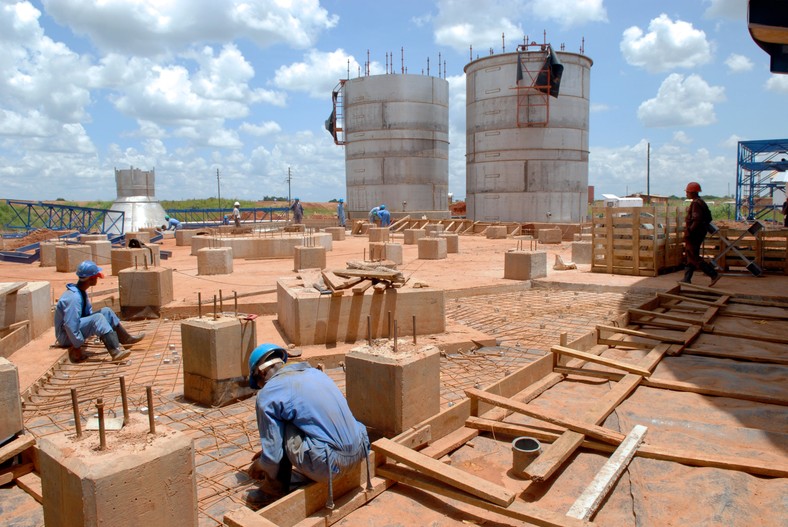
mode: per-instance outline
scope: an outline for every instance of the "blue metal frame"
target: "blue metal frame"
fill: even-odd
[[[55,231],[64,230],[75,230],[81,233],[86,233],[96,231],[105,233],[114,228],[119,228],[122,233],[126,214],[122,211],[39,202],[12,200],[6,200],[12,211],[15,219],[19,220],[20,224],[13,224],[14,220],[6,224],[5,228],[24,230],[28,232],[36,229],[43,228]],[[106,224],[107,230],[104,230],[106,217]]]
[[[738,145],[736,199],[736,221],[743,221],[742,207],[747,206],[747,214],[746,219],[751,221],[765,216],[778,206],[773,204],[763,205],[761,198],[773,197],[775,187],[785,187],[785,182],[772,182],[775,173],[788,171],[788,139],[774,139],[769,140],[740,141]]]
[[[186,209],[167,209],[167,214],[186,224],[190,228],[197,228],[222,225],[225,214],[229,216],[229,212],[225,209],[219,208],[190,208]],[[289,207],[252,207],[248,208],[240,208],[242,217],[245,224],[252,223],[261,223],[267,221],[271,222],[277,219],[284,219],[275,217],[275,213],[287,214]]]

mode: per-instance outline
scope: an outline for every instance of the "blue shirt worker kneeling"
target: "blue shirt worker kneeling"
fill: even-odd
[[[176,230],[182,228],[182,225],[180,221],[167,215],[165,215],[165,220],[168,222],[166,228],[168,230]]]
[[[82,349],[89,337],[98,335],[114,361],[121,360],[127,357],[131,352],[122,346],[136,343],[143,339],[145,334],[132,335],[122,326],[118,317],[110,307],[104,307],[97,313],[93,313],[91,302],[87,295],[87,289],[96,285],[99,278],[104,278],[101,268],[92,260],[86,260],[80,263],[76,272],[79,282],[67,284],[66,289],[57,302],[54,319],[55,333],[58,346],[69,348],[69,360],[74,363],[82,362],[87,358]]]
[[[332,481],[344,471],[354,467],[368,456],[370,446],[366,428],[353,417],[345,398],[329,376],[305,362],[287,364],[288,356],[286,350],[274,344],[260,344],[251,354],[249,360],[249,386],[259,390],[256,400],[256,414],[262,449],[254,458],[247,474],[256,479],[262,479],[261,490],[275,498],[288,493],[293,485],[299,485],[309,480],[328,482],[330,491],[326,507],[333,508]]]
[[[380,227],[386,227],[390,226],[391,222],[390,212],[387,210],[385,205],[380,205],[378,213],[378,217],[380,218]]]

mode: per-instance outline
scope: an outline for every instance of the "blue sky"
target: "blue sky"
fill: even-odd
[[[291,169],[293,194],[308,202],[345,197],[344,153],[322,126],[331,109],[331,90],[350,68],[352,78],[363,71],[369,49],[371,74],[384,74],[387,52],[393,54],[397,72],[403,47],[407,73],[421,73],[430,57],[432,75],[440,53],[450,85],[450,132],[449,189],[457,198],[465,197],[465,76],[471,45],[475,54],[502,53],[502,33],[509,52],[527,35],[575,51],[582,45],[592,61],[589,182],[600,194],[646,191],[646,144],[651,142],[651,191],[681,195],[687,180],[699,180],[708,195],[735,191],[737,141],[788,137],[788,76],[769,74],[769,57],[750,39],[746,23],[746,0],[441,0],[437,1],[275,0],[57,0],[0,2],[0,197],[31,200],[63,198],[77,200],[114,199],[114,168],[156,169],[156,196],[166,200],[217,196],[216,169],[220,170],[222,197],[250,199],[287,194],[286,172]]]

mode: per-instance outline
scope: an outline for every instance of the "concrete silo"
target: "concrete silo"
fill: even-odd
[[[343,121],[343,140],[346,163],[347,209],[353,219],[365,218],[369,210],[378,204],[386,204],[396,218],[405,214],[433,217],[448,217],[448,81],[427,75],[387,74],[361,77],[344,81],[341,90]]]
[[[110,209],[125,212],[123,229],[124,233],[138,231],[144,227],[156,227],[165,224],[165,211],[155,196],[155,171],[145,171],[131,167],[130,169],[115,170],[117,197]],[[119,226],[113,226],[105,225],[105,232],[113,234],[122,234]]]
[[[563,66],[558,97],[551,97],[544,81],[545,63],[551,56],[550,46],[532,44],[519,47],[517,53],[505,53],[476,59],[465,66],[467,95],[466,122],[466,196],[467,217],[476,221],[498,221],[577,223],[587,216],[588,182],[588,154],[589,104],[591,59],[581,54],[562,52],[553,53]]]

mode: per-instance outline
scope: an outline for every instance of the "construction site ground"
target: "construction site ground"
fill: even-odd
[[[152,385],[157,422],[185,432],[194,438],[200,526],[222,525],[226,513],[243,506],[256,510],[272,502],[243,471],[259,447],[253,397],[219,408],[207,408],[184,400],[179,319],[197,315],[198,292],[204,317],[216,308],[226,317],[238,313],[257,313],[257,341],[290,344],[276,321],[276,279],[297,276],[291,259],[235,259],[231,275],[198,276],[196,256],[166,237],[161,249],[173,252],[161,265],[173,269],[174,301],[163,308],[162,318],[127,322],[132,331],[145,330],[147,335],[126,363],[110,363],[100,343],[89,344],[96,355],[82,365],[69,364],[63,349],[55,348],[52,329],[8,358],[18,367],[22,392],[28,392],[24,410],[25,428],[36,437],[74,431],[70,389],[78,388],[84,417],[99,396],[110,410],[120,414],[118,376],[124,376],[133,412],[145,413],[145,388]],[[566,272],[551,269],[556,255],[571,260],[571,243],[535,247],[547,253],[547,276],[533,281],[503,280],[504,253],[518,246],[514,239],[493,240],[478,236],[460,236],[459,252],[441,260],[419,260],[416,245],[405,245],[402,271],[409,287],[416,283],[446,291],[446,333],[417,337],[418,345],[434,344],[441,348],[441,409],[448,409],[466,400],[466,389],[484,389],[549,354],[552,346],[579,338],[676,286],[678,272],[651,278],[590,273],[588,264]],[[600,424],[626,434],[635,423],[649,426],[647,444],[674,445],[677,450],[700,450],[784,468],[788,462],[788,345],[783,343],[786,310],[776,306],[773,318],[721,318],[716,323],[732,332],[774,335],[776,342],[766,343],[726,336],[704,335],[695,346],[767,354],[775,361],[745,362],[691,355],[664,358],[653,374],[658,377],[764,394],[760,401],[640,387]],[[593,521],[601,525],[788,525],[788,479],[635,457]],[[564,514],[609,456],[589,449],[578,450],[546,483],[532,483],[512,473],[511,433],[495,431],[474,436],[442,461],[518,493],[518,499]],[[520,521],[442,495],[397,484],[335,523],[344,526],[446,525],[523,525]],[[612,379],[569,375],[533,400],[533,405],[578,420],[612,389]],[[757,299],[778,304],[788,302],[788,276],[725,275],[715,288],[740,298]],[[42,507],[16,485],[0,486],[0,515],[5,526],[43,526]],[[55,299],[75,277],[48,267],[0,262],[0,282],[50,281]],[[301,347],[301,359],[322,367],[344,392],[343,354],[362,342]],[[327,253],[327,269],[344,269],[348,260],[362,261],[368,249],[367,237],[347,237]],[[107,274],[92,293],[94,302],[113,302],[118,298],[117,277]],[[533,426],[547,434],[560,434],[565,430],[515,413],[505,422]],[[604,356],[636,362],[644,360],[648,349],[611,349]],[[696,275],[695,282],[705,286],[710,279]]]

